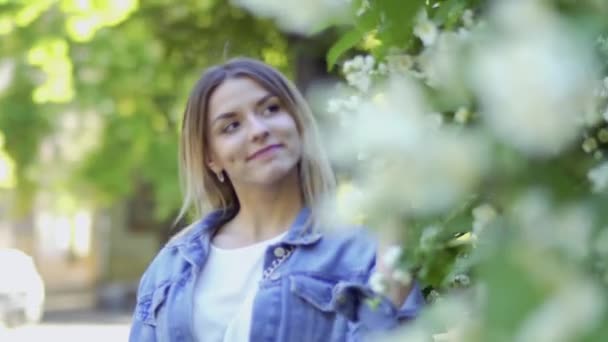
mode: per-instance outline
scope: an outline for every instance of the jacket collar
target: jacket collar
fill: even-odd
[[[211,237],[215,232],[229,217],[227,210],[215,210],[185,229],[185,231],[182,236],[177,236],[166,245],[170,248],[173,247],[177,248],[184,257],[190,262],[197,265],[202,265],[208,251]],[[287,233],[280,242],[287,245],[300,246],[312,245],[319,241],[322,237],[321,233],[315,228],[311,221],[311,210],[308,208],[303,208],[298,214],[291,225]]]
[[[322,236],[319,231],[315,227],[311,221],[311,210],[308,208],[303,208],[298,214],[282,241],[283,243],[296,246],[301,245],[310,245],[315,243],[320,240]]]

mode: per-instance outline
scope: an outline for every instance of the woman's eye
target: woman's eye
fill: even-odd
[[[229,133],[237,129],[239,125],[239,123],[237,122],[231,122],[222,129],[222,132],[225,133]]]
[[[279,104],[271,104],[267,106],[263,113],[265,115],[270,115],[279,112],[281,108]]]

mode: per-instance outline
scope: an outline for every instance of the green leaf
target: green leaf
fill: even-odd
[[[332,46],[328,52],[326,57],[327,63],[328,71],[332,71],[339,57],[340,57],[347,51],[359,43],[367,33],[359,28],[355,28],[345,34]]]
[[[377,3],[379,15],[382,17],[381,24],[378,29],[378,39],[383,43],[378,49],[376,56],[382,59],[392,47],[404,48],[409,46],[413,36],[413,28],[414,20],[420,10],[424,5],[424,0],[411,0],[407,1],[395,0],[382,0]]]
[[[448,28],[452,28],[460,19],[460,18],[467,7],[467,4],[461,0],[448,0],[440,5],[437,11],[433,17],[437,24],[444,25]]]

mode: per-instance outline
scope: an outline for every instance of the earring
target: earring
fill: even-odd
[[[225,172],[221,171],[216,174],[216,175],[219,181],[222,183],[224,182],[224,173]]]

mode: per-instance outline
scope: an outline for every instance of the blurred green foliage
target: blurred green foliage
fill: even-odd
[[[107,205],[121,199],[136,196],[144,189],[151,189],[154,217],[159,220],[171,219],[180,204],[181,198],[177,175],[177,145],[182,111],[189,91],[206,66],[240,55],[260,58],[291,75],[291,57],[286,38],[271,22],[257,19],[240,9],[218,0],[187,0],[178,2],[166,0],[101,0],[97,1],[53,0],[8,1],[0,1],[0,62],[8,66],[10,83],[4,90],[0,89],[0,131],[5,139],[5,149],[16,164],[17,190],[20,199],[19,212],[27,211],[37,188],[43,186],[70,193],[95,205]],[[57,143],[65,133],[64,116],[66,112],[77,113],[72,125],[85,136],[62,145]],[[82,128],[83,112],[93,115],[101,133],[90,137]],[[70,146],[83,143],[92,146],[71,158],[65,157]]]

